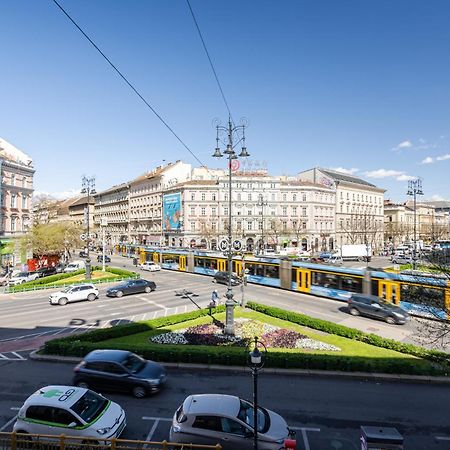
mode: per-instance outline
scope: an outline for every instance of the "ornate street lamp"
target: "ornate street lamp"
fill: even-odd
[[[254,437],[253,446],[253,450],[258,450],[258,408],[257,395],[258,389],[257,380],[258,372],[263,368],[265,361],[267,350],[265,345],[255,336],[254,340],[250,344],[248,348],[248,366],[251,368],[253,380],[253,410],[254,414],[253,419]],[[253,350],[249,351],[252,346]]]
[[[416,258],[417,244],[417,236],[416,213],[416,195],[423,195],[422,186],[422,181],[419,177],[418,179],[408,181],[408,188],[407,195],[413,196],[414,212],[414,235],[413,258],[413,270],[417,269],[416,268],[416,264],[417,256]]]
[[[87,221],[87,254],[85,266],[85,279],[90,280],[91,278],[91,262],[89,254],[90,248],[90,220],[89,216],[90,212],[90,196],[96,194],[95,185],[95,176],[90,177],[82,176],[82,187],[81,194],[87,194],[86,223]]]
[[[228,249],[227,253],[228,265],[228,284],[226,296],[227,299],[225,303],[226,309],[226,319],[224,333],[230,335],[234,335],[234,310],[235,302],[233,298],[232,283],[232,228],[232,161],[238,158],[248,157],[249,155],[245,146],[245,125],[234,126],[229,118],[227,127],[216,125],[216,148],[213,157],[220,158],[225,154],[228,160],[228,180],[229,184],[228,213]],[[242,142],[241,153],[237,156],[233,148]],[[222,154],[220,147],[221,141],[226,147]],[[220,136],[226,135],[225,141],[222,141]]]

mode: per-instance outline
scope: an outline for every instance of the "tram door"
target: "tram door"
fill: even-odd
[[[139,263],[142,264],[146,261],[146,254],[145,250],[141,248],[140,250],[140,254]]]
[[[400,300],[400,284],[396,282],[380,280],[379,283],[379,289],[378,296],[382,298],[395,304],[399,304]]]
[[[179,260],[179,270],[182,271],[186,271],[186,256],[184,255],[180,255]]]
[[[217,270],[220,271],[226,271],[227,261],[224,259],[218,259],[217,262],[218,265]]]
[[[235,267],[234,265],[236,275],[240,277],[242,273],[242,262],[240,261],[234,261],[235,265]]]
[[[160,263],[159,262],[159,254],[156,252],[154,252],[153,255],[153,262],[156,264]]]
[[[310,292],[311,280],[311,271],[307,269],[298,269],[297,272],[297,289],[301,292],[309,293]]]

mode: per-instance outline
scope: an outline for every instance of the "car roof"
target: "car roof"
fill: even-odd
[[[28,406],[33,405],[39,405],[54,406],[56,405],[69,408],[81,398],[88,390],[88,389],[73,386],[57,385],[51,385],[40,388],[36,391],[25,401],[24,405]]]
[[[123,350],[105,349],[95,350],[89,353],[84,359],[86,361],[111,361],[120,362],[124,360],[127,356],[131,354],[131,352]]]
[[[373,295],[357,293],[356,294],[352,294],[352,298],[361,298],[368,299],[372,301],[378,301],[376,302],[384,301],[386,301],[385,300],[381,298],[374,295]]]
[[[239,397],[223,394],[200,394],[188,396],[183,403],[183,412],[186,414],[204,414],[223,415],[233,417],[237,417],[240,409],[240,401]]]

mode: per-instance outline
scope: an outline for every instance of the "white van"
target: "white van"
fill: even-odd
[[[69,272],[73,272],[85,268],[85,262],[81,260],[77,260],[70,263],[65,267],[64,272],[68,273]]]

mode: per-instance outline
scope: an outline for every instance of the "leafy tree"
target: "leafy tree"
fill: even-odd
[[[60,222],[58,223],[35,224],[23,238],[22,243],[25,247],[32,250],[33,254],[41,260],[43,256],[50,255],[59,255],[70,253],[70,248],[74,248],[83,244],[79,237],[82,232],[82,228],[78,225],[68,222]]]

